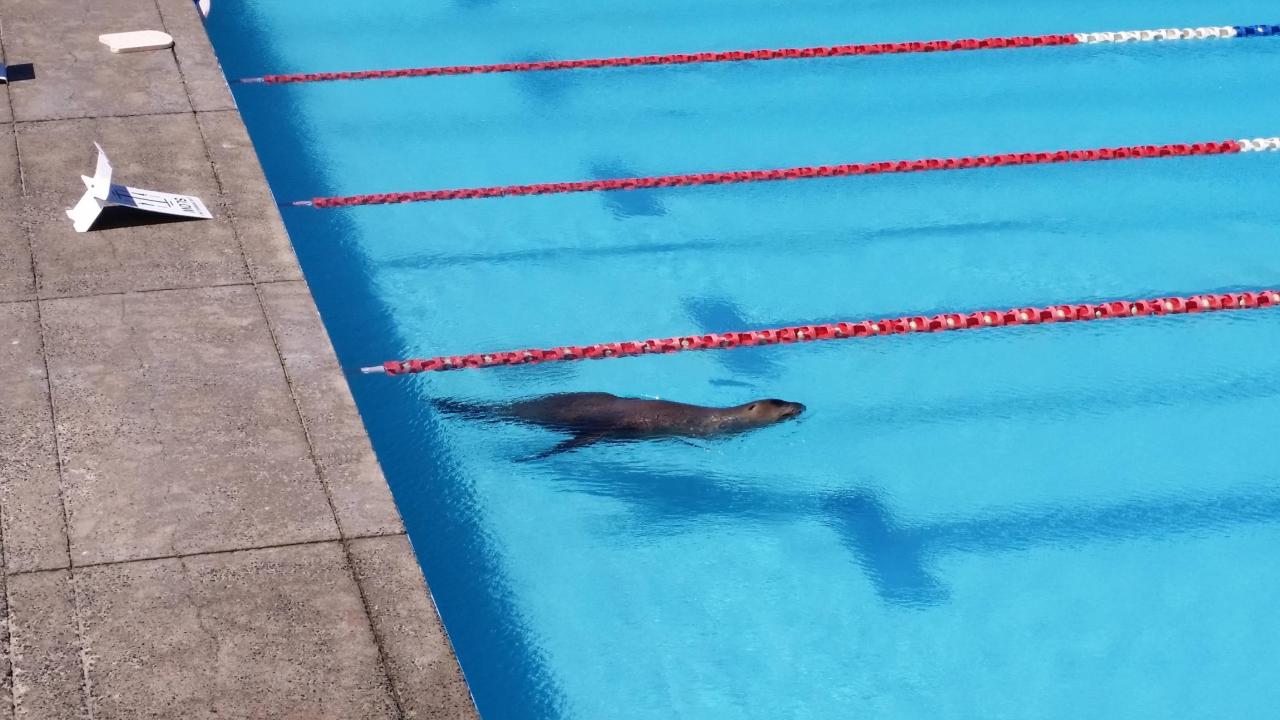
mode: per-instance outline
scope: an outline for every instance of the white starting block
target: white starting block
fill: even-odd
[[[92,178],[81,176],[87,190],[75,207],[67,211],[67,215],[72,219],[76,232],[88,232],[106,207],[126,207],[148,212],[197,219],[212,219],[212,215],[200,199],[193,196],[181,195],[136,188],[112,183],[113,169],[101,146],[95,143],[98,154],[95,174]]]
[[[164,32],[152,30],[105,34],[99,36],[99,41],[109,47],[112,53],[125,53],[167,49],[173,47],[174,43],[172,36]]]

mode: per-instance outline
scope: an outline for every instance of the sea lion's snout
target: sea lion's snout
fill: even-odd
[[[806,410],[805,404],[775,399],[767,399],[754,402],[747,406],[749,412],[754,413],[757,417],[766,422],[779,422],[795,418]]]
[[[782,404],[779,413],[781,420],[791,419],[799,416],[807,409],[806,406],[800,403],[784,401],[776,401]]]

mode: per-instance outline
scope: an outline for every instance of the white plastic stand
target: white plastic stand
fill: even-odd
[[[167,49],[173,47],[174,43],[172,36],[164,32],[152,30],[105,34],[99,36],[99,41],[109,47],[112,53],[125,53]]]
[[[198,197],[173,194],[131,187],[112,183],[113,168],[101,147],[95,143],[98,154],[95,174],[92,178],[81,176],[87,190],[75,207],[67,211],[67,215],[72,219],[76,232],[88,232],[106,207],[127,207],[142,211],[196,219],[211,219],[212,215]]]

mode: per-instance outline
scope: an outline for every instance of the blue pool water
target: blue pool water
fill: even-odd
[[[1280,423],[1280,310],[1040,327],[392,378],[353,374],[386,359],[886,316],[1277,286],[1280,155],[1250,155],[326,210],[285,208],[283,214],[482,714],[486,719],[989,718],[1269,717],[1280,703],[1280,576],[1272,559],[1280,537],[1280,484],[1274,450]],[[1096,146],[1280,135],[1280,40],[1249,40],[235,88],[277,198]],[[222,0],[208,22],[227,75],[1276,21],[1274,4],[1256,0],[1125,2],[733,0],[623,2],[567,0]],[[808,404],[803,420],[719,442],[600,445],[535,463],[514,462],[559,440],[546,431],[444,418],[427,405],[432,396],[492,401],[583,389],[721,405],[774,396]]]

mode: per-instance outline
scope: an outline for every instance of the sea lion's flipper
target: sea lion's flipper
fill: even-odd
[[[592,444],[606,438],[605,434],[593,432],[576,435],[559,443],[555,446],[541,453],[523,460],[538,460],[562,453],[571,451]]]

